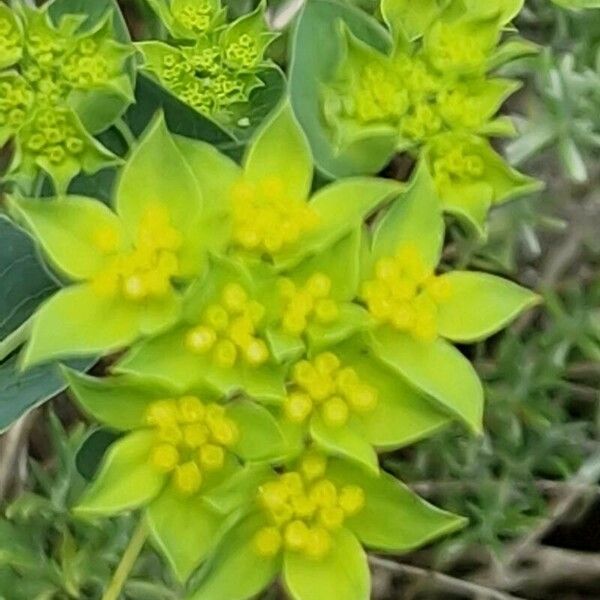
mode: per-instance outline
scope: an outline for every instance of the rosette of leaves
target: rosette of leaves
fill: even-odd
[[[64,192],[73,178],[81,171],[93,173],[104,167],[117,164],[119,159],[92,137],[113,123],[133,100],[132,76],[128,69],[128,60],[133,51],[125,28],[117,20],[117,8],[107,3],[102,17],[90,25],[86,14],[71,14],[62,0],[57,0],[40,8],[32,8],[20,3],[14,10],[3,4],[0,8],[0,146],[13,139],[16,149],[7,175],[28,190],[33,190],[33,182],[40,169],[49,176],[58,192]]]
[[[508,61],[532,51],[534,47],[514,35],[502,42],[502,31],[520,9],[523,2],[476,3],[459,0],[448,2],[422,2],[417,6],[403,0],[382,0],[381,9],[388,31],[358,11],[334,3],[316,2],[305,9],[296,27],[291,76],[292,101],[311,141],[319,168],[326,174],[334,176],[377,171],[384,167],[395,153],[407,153],[414,158],[428,163],[444,208],[482,234],[489,207],[539,188],[538,183],[510,168],[487,141],[489,137],[512,136],[517,132],[509,119],[496,116],[505,99],[519,88],[519,83],[489,74]],[[312,52],[323,52],[326,58],[318,76],[318,83],[309,84],[308,92],[302,87]],[[333,36],[324,50],[306,48],[304,37],[315,25]]]
[[[277,68],[264,54],[276,35],[267,28],[265,17],[265,5],[262,1],[255,10],[227,23],[227,9],[223,7],[221,0],[148,0],[169,32],[170,41],[146,41],[135,44],[143,57],[142,71],[156,81],[178,100],[223,128],[230,134],[241,136],[254,125],[256,108],[253,101],[259,89],[273,84],[266,81]]]

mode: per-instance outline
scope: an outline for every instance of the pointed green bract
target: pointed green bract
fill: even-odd
[[[294,600],[329,600],[336,597],[346,600],[364,600],[370,596],[370,574],[365,553],[355,536],[345,529],[340,529],[334,537],[332,550],[325,559],[318,561],[290,552],[285,553],[283,574],[286,588]]]
[[[442,304],[438,315],[440,334],[453,341],[471,343],[489,337],[504,327],[526,309],[538,303],[541,299],[536,294],[507,280],[489,274],[457,271],[442,276],[443,280],[449,283],[452,291],[449,299]]]
[[[375,260],[393,255],[404,245],[410,245],[416,247],[427,266],[435,268],[439,261],[444,238],[444,223],[442,215],[440,201],[427,168],[420,166],[410,188],[394,202],[376,226],[373,234],[372,253]]]
[[[377,477],[349,463],[331,461],[328,472],[334,481],[353,482],[365,489],[366,497],[365,507],[355,516],[349,518],[348,527],[358,538],[363,543],[371,548],[388,552],[405,553],[438,537],[455,531],[466,525],[465,519],[434,507],[417,496],[397,480],[383,471]]]
[[[148,459],[155,435],[149,431],[137,431],[130,434],[114,443],[107,454],[96,478],[75,509],[78,514],[92,517],[100,515],[115,514],[137,508],[158,496],[165,484],[165,476],[150,465]]]
[[[235,523],[223,537],[216,550],[199,574],[199,583],[187,597],[187,600],[248,600],[255,596],[274,580],[280,568],[281,561],[280,557],[272,558],[264,558],[257,555],[252,547],[254,535],[264,526],[264,517],[255,513],[242,518],[239,523]]]
[[[202,498],[195,496],[183,498],[168,486],[162,494],[150,504],[147,513],[147,520],[153,539],[167,559],[178,578],[181,582],[185,582],[196,568],[206,557],[218,539],[217,535],[223,521],[223,517],[208,507]]]
[[[311,435],[317,446],[329,455],[336,456],[355,461],[374,472],[378,472],[379,468],[377,454],[361,430],[361,425],[359,421],[351,421],[343,427],[332,427],[325,424],[321,416],[317,415],[312,419],[310,430]]]
[[[244,160],[244,173],[249,182],[259,185],[272,183],[275,178],[279,177],[286,193],[292,198],[303,200],[307,198],[310,192],[313,175],[313,168],[312,157],[308,143],[294,116],[291,106],[286,102],[250,143],[249,150]]]
[[[171,391],[161,387],[154,382],[150,385],[147,383],[125,378],[97,378],[85,375],[73,370],[64,368],[63,373],[74,396],[87,413],[100,422],[116,429],[125,431],[146,427],[146,413],[152,402],[167,397]]]
[[[389,367],[397,371],[411,383],[433,398],[444,408],[455,414],[473,431],[480,432],[482,428],[483,404],[484,400],[482,385],[474,369],[467,359],[457,349],[440,339],[430,343],[417,341],[409,335],[380,330],[374,334],[373,341],[375,352]]]
[[[184,159],[167,128],[163,118],[159,117],[150,128],[128,161],[121,175],[117,191],[116,209],[132,237],[137,235],[140,223],[149,207],[163,209],[169,216],[171,224],[183,237],[179,274],[184,277],[189,277],[199,273],[199,265],[207,248],[202,239],[202,214],[203,202],[200,188],[190,168]]]
[[[240,438],[233,448],[234,452],[244,460],[251,462],[257,462],[266,461],[285,456],[286,450],[286,443],[282,432],[273,416],[264,408],[247,400],[238,400],[228,406],[227,414],[237,422],[244,424],[244,431],[240,433]]]
[[[50,201],[46,199],[42,200],[11,198],[10,206],[16,217],[25,222],[28,228],[40,241],[51,263],[66,275],[76,280],[86,280],[97,274],[107,263],[108,259],[101,249],[104,235],[111,240],[116,250],[124,246],[124,234],[118,217],[105,205],[95,200],[73,196],[68,198],[58,198]]]
[[[85,356],[118,350],[132,343],[138,335],[138,325],[135,314],[130,308],[110,298],[105,298],[97,295],[89,284],[80,284],[60,291],[43,303],[35,315],[30,338],[23,357],[23,365],[27,367],[37,363],[67,356]]]

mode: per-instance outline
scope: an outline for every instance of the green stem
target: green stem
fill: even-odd
[[[30,319],[23,323],[20,327],[8,335],[7,337],[0,341],[0,362],[8,356],[15,350],[25,343],[29,337],[32,323]]]
[[[135,137],[127,123],[122,119],[118,119],[114,124],[114,126],[117,130],[128,147],[131,148],[136,145],[137,141]]]
[[[148,537],[148,529],[144,518],[142,518],[134,532],[118,566],[113,576],[111,583],[104,593],[102,600],[118,600],[122,590],[137,559]]]

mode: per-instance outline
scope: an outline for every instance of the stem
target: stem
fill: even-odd
[[[138,557],[145,543],[148,536],[148,529],[144,518],[142,518],[132,535],[131,539],[113,576],[113,579],[103,595],[102,600],[118,600],[119,596]]]
[[[0,362],[8,356],[15,350],[25,343],[29,337],[32,323],[31,318],[23,323],[20,327],[11,333],[0,342]]]
[[[123,119],[118,119],[114,124],[114,126],[119,133],[129,149],[133,147],[137,142],[135,137],[128,125]]]

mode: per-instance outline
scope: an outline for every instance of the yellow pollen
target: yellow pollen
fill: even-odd
[[[249,364],[257,366],[265,363],[269,357],[269,351],[265,342],[260,339],[251,339],[244,349],[244,353],[246,360]]]
[[[178,399],[179,416],[182,423],[194,423],[203,419],[206,412],[206,409],[203,403],[195,396],[184,396]]]
[[[310,491],[310,498],[314,501],[317,506],[324,508],[332,507],[336,506],[338,498],[337,497],[337,490],[335,485],[331,481],[324,479],[314,484]]]
[[[214,355],[214,361],[219,367],[230,369],[235,365],[238,353],[235,344],[229,340],[223,339],[216,344]]]
[[[213,347],[217,339],[217,335],[215,330],[209,327],[201,325],[201,326],[196,327],[189,331],[186,336],[186,346],[190,351],[198,353],[206,353]]]
[[[345,513],[343,509],[338,506],[334,506],[330,507],[325,507],[319,510],[319,521],[326,529],[333,530],[340,528],[344,522],[345,518]]]
[[[233,314],[242,313],[246,307],[248,300],[248,295],[241,285],[234,283],[230,283],[224,288],[223,295],[223,301],[224,305],[229,312]]]
[[[310,530],[305,550],[308,557],[314,560],[321,560],[328,554],[331,548],[332,540],[330,535],[327,530],[321,527],[315,527]]]
[[[131,300],[141,300],[148,296],[148,289],[143,278],[139,275],[134,275],[127,278],[124,283],[124,291],[125,297]]]
[[[186,445],[191,448],[198,448],[202,446],[206,443],[209,437],[209,432],[207,427],[201,423],[195,423],[184,426],[183,430],[183,439]]]

